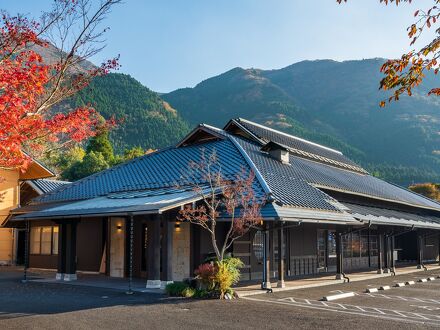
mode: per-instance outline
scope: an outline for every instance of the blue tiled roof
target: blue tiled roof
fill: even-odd
[[[33,204],[42,204],[74,201],[106,196],[117,193],[130,198],[147,194],[152,190],[167,189],[188,184],[186,175],[190,161],[199,162],[203,149],[207,156],[215,150],[222,173],[231,180],[243,169],[255,171],[257,175],[253,187],[258,197],[269,193],[277,207],[286,207],[317,210],[341,214],[343,213],[336,200],[328,195],[322,189],[342,191],[346,193],[363,195],[373,199],[383,199],[399,203],[440,210],[440,204],[421,196],[358,171],[352,171],[320,162],[290,154],[290,164],[284,164],[276,160],[261,150],[263,142],[257,138],[253,140],[202,124],[188,137],[189,145],[185,143],[144,156],[88,177],[37,198]],[[346,162],[342,155],[318,145],[310,144],[311,151]],[[204,129],[203,142],[198,143],[196,132]],[[205,133],[214,132],[211,140]],[[271,130],[266,137],[277,134]],[[286,145],[289,141],[276,142]],[[355,164],[347,160],[347,164],[351,165]]]
[[[440,204],[436,202],[407,190],[391,184],[367,174],[362,174],[342,169],[295,156],[290,155],[290,164],[283,164],[272,158],[266,153],[260,152],[260,144],[241,138],[235,137],[259,169],[269,184],[277,193],[294,198],[297,188],[293,188],[285,182],[291,183],[297,180],[305,182],[318,188],[320,187],[368,196],[369,197],[382,199],[430,208],[440,209]]]
[[[366,172],[364,169],[346,157],[339,151],[296,137],[258,124],[241,118],[232,120],[235,124],[243,128],[251,133],[259,139],[266,142],[272,141],[289,147],[299,154],[324,163],[329,163],[334,165],[338,164],[343,167],[346,166],[361,172]]]
[[[46,193],[54,191],[60,188],[60,187],[64,187],[66,184],[70,184],[70,182],[57,180],[43,179],[37,179],[33,180],[29,180],[34,184],[44,193]]]
[[[249,172],[250,166],[231,141],[226,139],[202,144],[176,148],[170,148],[155,152],[82,179],[56,191],[39,197],[33,202],[40,203],[46,203],[87,199],[107,195],[111,193],[167,188],[188,184],[186,175],[190,161],[199,162],[203,152],[208,156],[215,150],[218,160],[217,164],[221,167],[222,174],[229,179],[234,179],[239,172],[244,168]],[[253,188],[257,195],[264,195],[264,191],[256,179]]]

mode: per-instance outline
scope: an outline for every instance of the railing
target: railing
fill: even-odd
[[[318,260],[317,256],[313,255],[310,255],[306,256],[291,256],[290,261],[290,276],[310,275],[317,274],[318,272]]]

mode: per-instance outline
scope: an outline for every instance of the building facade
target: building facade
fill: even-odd
[[[47,190],[33,190],[32,195],[23,194],[22,186],[34,185],[33,180],[38,181],[43,178],[53,177],[54,173],[38,162],[34,161],[24,172],[18,169],[0,169],[0,226],[4,224],[9,215],[10,210],[14,209],[25,203],[30,199],[49,191]],[[23,233],[12,228],[0,228],[0,265],[9,265],[21,262],[21,246],[24,242],[24,237]]]
[[[439,263],[440,217],[440,204],[429,199],[371,176],[367,171],[347,158],[340,152],[243,119],[233,119],[222,129],[201,124],[176,146],[155,152],[59,188],[34,199],[30,204],[12,211],[6,226],[29,228],[29,266],[34,268],[57,269],[57,279],[74,280],[78,271],[101,273],[114,277],[126,277],[131,271],[134,276],[144,278],[148,287],[159,287],[171,281],[177,281],[193,276],[194,269],[214,253],[208,235],[197,225],[178,221],[177,214],[182,206],[200,202],[200,198],[183,178],[188,170],[190,162],[199,162],[203,153],[215,152],[224,177],[231,178],[244,169],[256,173],[252,187],[256,196],[264,197],[267,201],[261,211],[263,221],[260,227],[248,233],[234,243],[228,252],[243,260],[242,280],[258,280],[267,288],[276,281],[281,287],[285,277],[313,276],[324,273],[333,273],[338,277],[343,277],[352,272],[375,269],[379,272],[393,272],[398,265],[411,265],[422,268],[425,263]],[[223,240],[222,230],[227,228],[228,220],[226,216],[219,229],[218,239]]]

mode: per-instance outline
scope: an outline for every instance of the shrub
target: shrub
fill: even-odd
[[[232,292],[231,286],[239,282],[240,276],[240,272],[239,268],[244,266],[243,262],[237,258],[228,258],[216,263],[216,267],[215,282],[221,298],[222,299],[226,293]]]
[[[186,284],[182,282],[174,282],[166,285],[165,291],[166,291],[168,295],[173,296],[184,296],[182,295],[185,290],[189,288],[190,287]]]
[[[195,296],[196,294],[196,289],[195,289],[191,287],[187,287],[183,289],[180,295],[183,297],[190,298]]]
[[[213,263],[206,263],[201,265],[195,270],[195,274],[197,278],[203,284],[203,288],[205,288],[208,290],[213,290],[215,286],[215,280],[216,268]]]
[[[210,291],[203,289],[200,289],[196,290],[194,297],[197,298],[206,298],[210,296],[211,296],[211,295]]]

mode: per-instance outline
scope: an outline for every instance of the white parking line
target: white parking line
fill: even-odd
[[[335,312],[359,315],[367,317],[372,317],[407,322],[427,324],[427,323],[439,326],[440,324],[440,315],[427,314],[410,312],[405,311],[362,306],[344,304],[318,301],[311,301],[307,299],[290,297],[277,299],[275,298],[261,299],[249,297],[243,297],[242,299],[260,302],[279,304],[307,308],[322,310],[331,312]]]
[[[380,293],[375,294],[371,293],[361,293],[363,294],[358,294],[356,295],[363,296],[367,296],[373,298],[381,298],[390,300],[394,300],[412,302],[418,302],[434,304],[440,304],[440,300],[425,298],[409,297],[392,295],[378,294]]]

